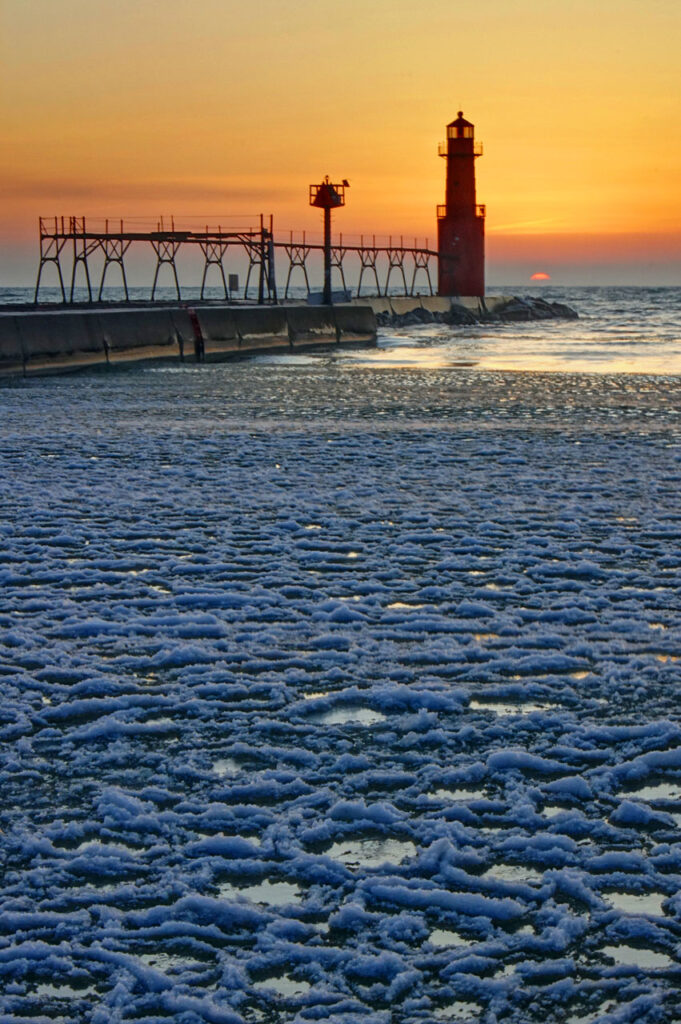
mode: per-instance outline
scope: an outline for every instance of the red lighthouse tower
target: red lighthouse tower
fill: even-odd
[[[474,125],[463,118],[463,112],[459,110],[457,118],[447,126],[447,141],[439,146],[439,154],[447,160],[446,205],[437,207],[439,264],[438,294],[448,296],[483,296],[485,291],[484,274],[484,229],[485,207],[476,204],[475,159],[482,154],[482,146],[474,141]]]

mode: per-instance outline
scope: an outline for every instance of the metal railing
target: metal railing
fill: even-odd
[[[438,143],[438,156],[446,158],[449,154],[449,145],[447,141]],[[475,157],[479,157],[483,155],[483,143],[474,143],[472,149],[472,155]],[[457,153],[454,155],[459,156],[470,156],[470,150],[469,152]]]

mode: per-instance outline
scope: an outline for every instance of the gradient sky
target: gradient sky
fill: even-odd
[[[681,273],[681,3],[673,0],[410,0],[297,0],[289,4],[276,0],[0,0],[2,153],[0,157],[0,284],[31,283],[36,268],[38,214],[154,218],[161,214],[244,223],[257,212],[273,213],[278,231],[319,228],[319,215],[307,207],[307,186],[326,174],[351,181],[347,206],[334,221],[345,234],[374,233],[436,238],[435,205],[444,199],[444,163],[435,155],[446,124],[463,107],[486,151],[478,164],[478,200],[487,204],[488,278],[491,283],[526,281],[534,270],[550,272],[556,282],[678,283]]]

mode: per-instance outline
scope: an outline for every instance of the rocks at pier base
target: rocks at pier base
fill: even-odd
[[[471,301],[428,297],[401,300],[402,305],[399,311],[393,299],[391,310],[376,310],[377,326],[414,326],[419,324],[440,323],[456,326],[474,325],[483,323],[529,321],[553,319],[576,319],[579,315],[574,309],[560,302],[551,302],[539,297],[502,296]],[[410,302],[412,308],[405,308]]]
[[[578,319],[578,313],[566,304],[548,301],[538,297],[513,297],[509,302],[499,307],[491,314],[491,318],[503,321],[524,321],[550,319]]]

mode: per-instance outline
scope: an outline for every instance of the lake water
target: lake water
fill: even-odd
[[[567,303],[579,312],[579,320],[495,325],[454,329],[437,325],[386,332],[372,365],[467,365],[486,369],[583,372],[681,374],[681,288],[542,288],[526,289],[509,287],[508,293],[538,295],[549,300]]]

